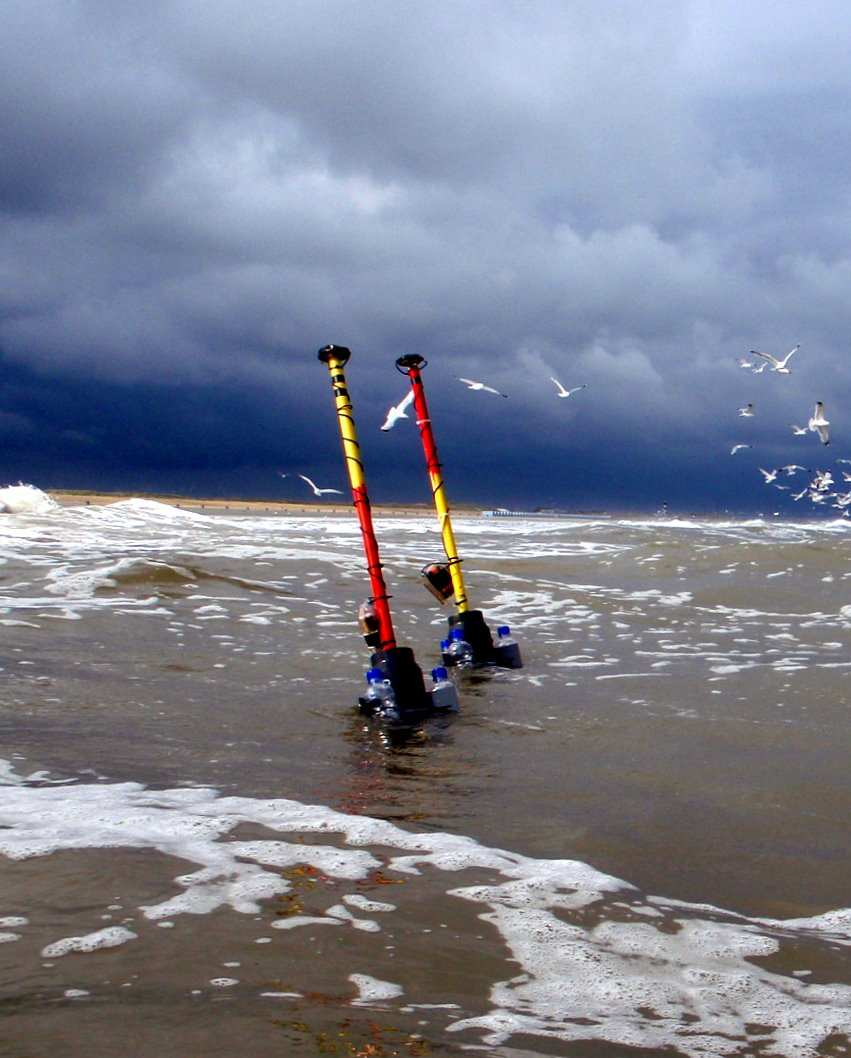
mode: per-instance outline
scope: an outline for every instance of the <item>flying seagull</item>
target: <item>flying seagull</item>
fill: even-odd
[[[817,470],[815,475],[810,484],[811,489],[822,492],[826,491],[834,482],[834,480],[830,471],[825,471]]]
[[[799,436],[804,436],[808,432],[808,428],[792,424],[791,427],[794,435]]]
[[[798,470],[802,470],[806,471],[810,469],[800,465],[794,464],[788,464],[779,468],[785,472],[787,476],[793,476]]]
[[[507,398],[507,394],[502,393],[496,389],[481,382],[459,377],[458,380],[467,385],[470,390],[488,392],[502,397]]]
[[[747,403],[745,406],[738,409],[738,413],[740,417],[753,417],[755,413],[754,412],[754,405],[751,403]]]
[[[753,370],[756,366],[755,362],[747,359],[746,357],[740,357],[737,362],[740,367],[744,369],[749,369]]]
[[[730,455],[735,455],[739,450],[752,448],[753,446],[749,444],[737,443],[731,448]]]
[[[809,419],[808,428],[810,431],[818,433],[822,444],[827,445],[830,443],[829,438],[829,432],[827,428],[830,424],[828,420],[824,417],[824,403],[820,401],[815,404],[813,416]]]
[[[760,467],[759,469],[764,478],[766,484],[774,482],[777,477],[778,473],[778,469],[773,469],[769,471],[764,469]]]
[[[414,392],[412,388],[397,405],[391,407],[388,411],[385,421],[380,429],[383,431],[389,431],[400,418],[407,418],[406,410],[414,400]]]
[[[587,383],[567,390],[556,378],[551,377],[550,380],[557,386],[557,397],[562,398],[566,398],[579,391],[587,387]]]
[[[761,357],[771,366],[771,370],[776,373],[791,374],[791,369],[787,366],[789,359],[801,348],[799,343],[781,360],[770,354],[751,350],[749,354]]]
[[[298,474],[299,477],[310,486],[316,496],[319,497],[324,494],[329,493],[342,494],[341,490],[330,488],[320,488],[309,478],[302,474]]]

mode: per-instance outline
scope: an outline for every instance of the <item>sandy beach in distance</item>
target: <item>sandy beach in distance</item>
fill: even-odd
[[[230,498],[198,498],[142,493],[116,493],[62,490],[48,490],[51,497],[58,503],[64,506],[93,505],[106,505],[135,498],[147,499],[184,509],[213,511],[231,510],[256,513],[299,514],[314,515],[318,514],[355,515],[352,500],[317,503],[297,503],[285,501],[236,499]],[[417,505],[409,504],[372,504],[372,510],[376,516],[423,516],[431,513],[431,508],[424,504]],[[456,505],[455,509],[460,513],[471,514],[478,513],[479,508]]]

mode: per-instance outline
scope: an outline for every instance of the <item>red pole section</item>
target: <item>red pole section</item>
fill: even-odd
[[[408,373],[412,386],[417,425],[419,429],[423,446],[428,472],[435,475],[440,476],[440,463],[432,428],[422,378],[418,367],[408,368]]]
[[[379,629],[380,641],[377,649],[384,651],[397,648],[389,604],[389,596],[383,576],[379,550],[372,522],[371,507],[365,485],[352,488],[354,506],[359,520],[371,589],[371,600],[375,608]]]
[[[343,370],[351,355],[350,350],[343,346],[328,345],[318,352],[319,359],[327,365],[332,384],[345,461],[351,485],[355,510],[359,520],[371,589],[371,600],[375,608],[380,638],[378,649],[382,651],[396,649],[396,644],[389,604],[389,598],[383,576],[378,544],[372,521],[371,510],[353,415],[353,410]]]

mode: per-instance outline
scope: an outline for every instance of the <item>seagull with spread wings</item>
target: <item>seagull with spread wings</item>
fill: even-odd
[[[566,398],[577,392],[587,387],[587,383],[582,385],[568,389],[565,388],[560,381],[553,377],[549,379],[556,385],[557,389],[556,396],[560,398]]]
[[[330,488],[320,488],[309,478],[301,473],[297,475],[306,483],[307,483],[317,497],[330,493],[337,494],[342,494],[341,490]]]
[[[507,398],[507,394],[502,393],[498,390],[482,382],[460,377],[457,380],[467,385],[468,389],[475,391],[482,391],[491,393],[502,397]]]
[[[384,424],[379,428],[383,431],[387,431],[391,429],[400,418],[407,418],[406,410],[410,406],[414,399],[414,391],[410,390],[400,402],[389,409]]]
[[[750,355],[758,356],[764,359],[770,366],[772,372],[786,374],[791,374],[791,369],[787,366],[790,359],[800,348],[800,344],[798,344],[786,354],[786,356],[781,360],[770,354],[751,350]]]

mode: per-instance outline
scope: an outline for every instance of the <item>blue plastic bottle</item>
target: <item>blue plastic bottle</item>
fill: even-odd
[[[509,626],[504,625],[497,628],[498,639],[495,645],[494,660],[499,666],[509,668],[519,668],[523,666],[519,645],[511,635]]]
[[[433,687],[431,693],[432,705],[434,709],[444,711],[458,711],[459,706],[456,688],[448,676],[447,669],[439,665],[432,670]]]
[[[396,707],[395,698],[391,682],[387,679],[380,668],[372,668],[366,672],[368,687],[365,696],[371,708],[372,715],[385,719],[392,720],[399,719]]]
[[[449,654],[453,660],[453,664],[457,667],[468,667],[472,665],[473,661],[473,653],[471,645],[464,638],[464,634],[461,628],[456,627],[451,630],[450,637]]]

